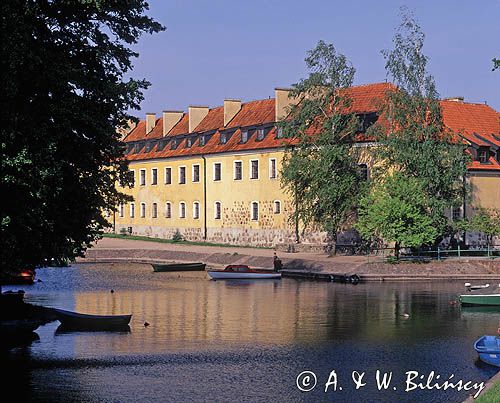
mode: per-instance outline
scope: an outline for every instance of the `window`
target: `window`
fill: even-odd
[[[256,140],[258,141],[262,141],[264,139],[265,133],[264,129],[262,128],[261,128],[257,130]]]
[[[200,138],[199,142],[200,146],[204,146],[206,143],[206,137],[205,135],[201,135]]]
[[[222,144],[226,144],[228,139],[226,133],[220,133],[220,143]]]
[[[248,130],[243,130],[241,133],[241,143],[246,143],[248,140],[249,134]]]
[[[199,202],[194,202],[193,205],[193,218],[195,219],[199,219]]]
[[[454,207],[452,210],[452,220],[455,221],[460,220],[462,217],[461,211],[461,207]]]
[[[176,139],[172,139],[170,146],[171,150],[175,150],[176,149],[178,144],[178,140]]]
[[[221,163],[214,163],[214,169],[213,180],[216,181],[220,181],[221,179]]]
[[[251,166],[250,179],[258,179],[259,175],[259,161],[257,160],[251,160]]]
[[[179,184],[185,184],[186,182],[186,167],[182,166],[184,167],[179,167]]]
[[[252,202],[251,205],[251,218],[253,221],[257,221],[259,216],[259,206],[258,202]]]
[[[275,201],[274,202],[274,214],[280,214],[281,212],[281,202],[277,200]]]
[[[165,168],[165,184],[171,184],[172,182],[172,169],[170,167],[166,167],[168,168]]]
[[[186,137],[185,148],[189,148],[192,147],[193,142],[193,138],[192,137],[188,137],[187,139]]]
[[[271,158],[269,161],[269,175],[270,179],[276,179],[277,175],[276,163],[276,159],[275,158]]]
[[[199,182],[200,180],[200,165],[198,164],[196,164],[192,166],[192,182]]]
[[[369,176],[368,175],[368,168],[367,164],[358,164],[360,175],[360,176],[363,181],[367,181]]]
[[[221,202],[218,201],[214,203],[214,219],[221,219]]]
[[[481,148],[479,151],[478,158],[480,163],[487,163],[488,161],[488,150],[484,148]]]
[[[135,185],[135,170],[131,170],[130,172],[131,178],[131,187],[133,188]]]
[[[121,204],[119,206],[119,217],[124,217],[124,206],[125,205]]]
[[[283,138],[284,136],[283,128],[280,126],[277,127],[276,138]]]
[[[135,205],[136,204],[132,203],[130,205],[130,218],[134,218],[135,216]]]
[[[152,206],[152,218],[157,218],[158,213],[157,204],[158,203],[153,203]]]
[[[186,206],[185,202],[180,202],[179,207],[179,217],[181,218],[185,218],[186,216]]]
[[[234,164],[234,180],[242,180],[242,161],[235,161]]]
[[[141,203],[140,208],[140,216],[141,218],[145,218],[146,214],[146,205],[145,203]]]
[[[157,185],[158,181],[158,172],[157,168],[152,168],[151,173],[152,178],[151,179],[151,184],[153,185]]]
[[[142,186],[144,186],[146,183],[146,171],[145,169],[141,169],[140,172],[140,180],[139,184]]]
[[[167,218],[171,218],[172,214],[171,204],[170,202],[166,202],[165,209],[165,217]]]

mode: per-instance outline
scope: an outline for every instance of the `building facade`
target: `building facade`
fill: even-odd
[[[295,100],[288,98],[289,90],[277,88],[275,98],[244,103],[232,99],[223,101],[225,105],[211,109],[203,106],[190,106],[187,113],[180,111],[164,111],[161,117],[148,113],[125,138],[127,158],[134,176],[134,186],[119,189],[133,197],[133,202],[119,207],[114,219],[114,231],[170,239],[178,231],[184,239],[245,245],[268,246],[300,242],[315,244],[324,243],[324,234],[317,231],[305,231],[295,224],[292,198],[281,185],[280,174],[285,144],[276,123],[286,117],[286,109]],[[444,122],[447,127],[467,142],[473,161],[470,165],[468,179],[471,183],[473,199],[470,206],[464,205],[460,211],[452,211],[449,215],[471,214],[473,207],[500,208],[500,114],[487,105],[466,103],[460,98],[441,101]],[[367,121],[374,123],[378,117],[378,108],[391,84],[380,83],[349,88],[351,110]],[[368,153],[361,153],[365,158],[359,163],[369,179],[373,162]],[[369,149],[371,142],[360,142],[359,146]]]

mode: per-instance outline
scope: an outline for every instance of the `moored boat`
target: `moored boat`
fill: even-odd
[[[480,360],[488,364],[500,367],[500,339],[495,336],[485,335],[478,339],[474,344],[475,349],[479,355]]]
[[[252,269],[246,265],[229,265],[223,270],[211,270],[207,271],[208,275],[214,280],[223,279],[281,279],[281,273],[272,270],[262,269]]]
[[[500,306],[500,294],[464,294],[459,296],[459,300],[462,306]]]
[[[168,272],[189,271],[205,271],[206,264],[199,262],[194,263],[172,263],[152,264],[154,272]]]
[[[0,275],[0,285],[30,285],[34,283],[35,279],[35,270],[25,270],[20,272],[5,272]]]
[[[132,315],[97,315],[85,314],[59,309],[54,309],[55,316],[65,328],[86,330],[101,329],[105,330],[108,329],[117,329],[127,327],[131,319]]]

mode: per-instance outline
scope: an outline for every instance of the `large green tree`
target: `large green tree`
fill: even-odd
[[[310,72],[309,76],[293,86],[291,97],[301,101],[290,109],[289,118],[281,123],[281,127],[289,142],[284,159],[282,173],[282,181],[295,200],[296,212],[295,218],[307,227],[312,226],[326,231],[329,251],[334,254],[337,233],[349,220],[354,210],[361,185],[361,180],[357,165],[357,155],[353,146],[354,138],[358,128],[358,119],[353,113],[347,113],[350,102],[345,89],[352,85],[355,70],[345,56],[337,52],[333,45],[320,41],[315,48],[308,52],[306,62]]]
[[[127,165],[123,158],[123,150],[116,128],[123,127],[130,117],[127,111],[137,109],[147,82],[128,78],[132,58],[138,55],[130,48],[143,33],[155,33],[164,28],[146,15],[148,4],[142,0],[3,0],[0,4],[2,38],[0,64],[2,73],[1,112],[1,193],[3,198],[1,212],[1,236],[2,254],[0,270],[16,270],[35,267],[48,259],[70,259],[82,253],[99,235],[108,224],[102,216],[103,209],[113,209],[125,197],[114,189],[116,182],[128,183]]]
[[[363,198],[360,203],[358,222],[354,226],[365,239],[382,239],[388,242],[393,242],[395,246],[395,257],[399,258],[400,247],[417,247],[434,241],[439,232],[434,225],[432,218],[428,213],[430,208],[428,198],[422,181],[414,177],[407,177],[398,173],[385,177],[383,181],[375,184],[368,195]]]
[[[500,59],[494,58],[493,60],[492,58],[493,66],[493,70],[495,70],[499,68],[500,68]]]
[[[428,214],[437,230],[435,242],[439,241],[441,235],[445,233],[447,226],[446,209],[461,204],[467,192],[464,183],[469,157],[465,152],[466,145],[454,134],[447,131],[443,123],[442,113],[434,79],[427,71],[428,58],[422,52],[425,37],[416,21],[408,10],[402,9],[402,21],[393,39],[394,49],[383,51],[387,74],[396,87],[388,92],[383,112],[389,125],[380,130],[378,156],[383,163],[383,172],[397,172],[408,178],[416,178],[421,182],[427,198]]]

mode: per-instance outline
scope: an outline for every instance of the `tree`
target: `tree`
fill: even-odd
[[[499,68],[500,68],[500,59],[498,59],[494,58],[493,60],[492,58],[493,65],[493,69],[492,69],[493,71]]]
[[[358,121],[355,115],[347,112],[350,102],[345,89],[352,85],[355,70],[344,55],[337,53],[333,45],[320,41],[315,48],[309,51],[305,60],[310,72],[309,76],[293,86],[291,97],[300,99],[299,103],[291,108],[288,119],[280,123],[284,136],[290,140],[286,150],[282,170],[282,182],[295,200],[296,212],[295,217],[306,226],[316,226],[327,232],[328,251],[335,253],[337,233],[352,215],[361,186],[361,180],[357,165],[357,156],[353,147],[355,134],[358,128]]]
[[[434,241],[439,232],[434,225],[432,218],[428,213],[429,209],[428,198],[422,181],[413,177],[408,178],[401,174],[397,173],[386,177],[382,181],[375,184],[368,195],[362,198],[360,202],[358,222],[354,225],[364,239],[382,239],[395,244],[395,255],[398,260],[400,247],[417,247]]]
[[[123,157],[123,147],[115,129],[124,127],[130,117],[127,111],[138,108],[143,91],[149,84],[146,80],[125,79],[132,67],[131,59],[138,55],[129,48],[144,33],[153,33],[162,30],[162,26],[144,14],[149,5],[143,0],[106,1],[98,0],[4,0],[0,4],[2,37],[0,62],[2,74],[1,115],[2,170],[1,191],[3,198],[1,217],[1,234],[2,254],[0,270],[17,270],[33,268],[52,258],[64,260],[80,255],[102,232],[108,224],[102,214],[105,209],[112,210],[127,198],[115,189],[115,183],[130,184],[127,165]]]
[[[387,101],[384,106],[384,113],[388,121],[389,130],[379,130],[379,146],[377,154],[384,163],[384,171],[398,172],[408,178],[416,178],[421,182],[427,198],[429,208],[427,212],[437,230],[435,242],[444,234],[447,222],[444,210],[452,206],[460,205],[467,193],[464,180],[470,158],[465,152],[466,146],[456,135],[446,130],[443,123],[439,97],[433,77],[427,71],[428,58],[422,53],[425,37],[417,23],[407,9],[402,8],[402,22],[393,39],[394,48],[382,52],[386,60],[386,73],[397,87],[387,92]]]
[[[493,237],[500,236],[500,210],[496,209],[491,209],[479,208],[475,213],[469,220],[468,230],[475,231],[482,233],[487,236],[487,242],[488,246],[491,246]]]

